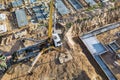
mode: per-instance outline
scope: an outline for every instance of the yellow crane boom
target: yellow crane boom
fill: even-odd
[[[51,0],[50,5],[50,11],[49,20],[48,33],[48,38],[50,38],[51,40],[52,36],[52,32],[53,20],[52,15],[53,17],[53,9],[54,11],[53,6],[53,0]]]
[[[53,0],[51,0],[50,5],[50,11],[49,15],[50,13],[49,18],[49,22],[48,31],[48,35],[49,43],[51,43],[52,39],[52,32],[53,20],[52,15],[53,17],[53,9],[54,11],[53,6]],[[34,66],[37,62],[38,61],[40,56],[46,51],[50,49],[54,49],[57,50],[57,49],[51,46],[51,47],[44,49],[39,53],[33,62],[32,65],[28,71],[28,73],[32,73],[31,72]]]

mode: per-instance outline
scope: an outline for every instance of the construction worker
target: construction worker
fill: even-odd
[[[7,69],[7,65],[6,62],[7,58],[1,53],[0,54],[0,70],[5,71]]]

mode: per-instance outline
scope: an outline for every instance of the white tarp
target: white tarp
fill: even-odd
[[[0,25],[0,33],[3,33],[7,31],[7,29],[6,25]]]
[[[6,19],[6,15],[4,14],[0,14],[0,20],[5,20]]]

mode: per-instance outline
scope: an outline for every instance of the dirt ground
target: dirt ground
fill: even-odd
[[[115,56],[115,54],[114,54],[110,52],[106,53],[102,55],[101,56],[105,62],[106,62],[108,66],[117,78],[118,79],[120,79],[120,70],[119,72],[120,68],[119,65],[114,65],[115,63],[115,61],[119,63],[120,65],[120,61],[118,58],[116,61]],[[111,42],[117,39],[118,37],[117,38],[117,33],[120,32],[120,27],[117,28],[106,32],[105,32],[101,34],[97,35],[97,39],[102,43],[106,45],[107,45]]]
[[[67,41],[66,39],[64,46],[65,50],[72,55],[73,59],[68,62],[61,64],[58,63],[58,58],[60,54],[59,52],[55,51],[51,51],[47,53],[42,55],[38,62],[35,66],[33,71],[33,75],[27,75],[27,72],[31,65],[32,61],[23,63],[21,64],[13,65],[12,69],[14,69],[14,73],[12,74],[7,74],[7,73],[0,79],[3,80],[39,80],[37,79],[44,80],[102,80],[102,79],[96,72],[96,71],[80,48],[79,44],[78,44],[73,41],[73,38],[72,29],[73,31],[72,26],[71,28],[66,34]],[[0,49],[6,52],[11,52],[11,53],[20,48],[19,45],[24,46],[18,41],[14,40],[10,45],[0,46]],[[37,38],[36,33],[33,30],[33,33],[31,28],[31,30],[29,36],[33,36],[33,38]],[[29,45],[35,44],[33,43],[28,41],[24,44]],[[43,36],[44,32],[42,33],[37,35]],[[68,48],[66,49],[66,47],[70,47]],[[39,32],[41,31],[36,31]],[[13,47],[10,46],[12,45]]]
[[[44,80],[102,80],[100,76],[97,74],[95,70],[86,57],[81,50],[80,46],[78,45],[80,44],[76,44],[72,39],[72,35],[71,34],[72,28],[71,28],[66,35],[67,40],[68,40],[66,44],[69,44],[70,50],[66,50],[72,55],[73,59],[68,62],[62,64],[58,64],[58,58],[60,53],[55,51],[49,52],[47,54],[43,54],[36,65],[35,66],[33,71],[33,75],[30,76],[26,75],[31,63],[32,62],[28,62],[23,64],[19,64],[15,67],[14,71],[16,71],[12,74],[11,75],[7,74],[4,75],[1,80],[39,80],[37,79]]]

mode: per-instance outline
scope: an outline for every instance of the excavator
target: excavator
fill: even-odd
[[[62,46],[62,43],[60,38],[58,34],[57,33],[53,33],[53,9],[54,11],[53,4],[53,0],[51,0],[50,3],[50,9],[49,16],[48,35],[47,39],[40,40],[39,42],[31,46],[26,47],[16,51],[11,55],[10,56],[6,56],[2,54],[0,54],[0,71],[4,72],[3,73],[7,72],[7,71],[12,65],[17,64],[23,61],[28,61],[32,58],[36,58],[35,59],[31,65],[30,69],[28,70],[28,74],[31,74],[32,70],[42,54],[49,50],[49,51],[51,50],[55,50],[61,52],[63,51],[58,47]],[[8,57],[11,57],[9,60]]]

